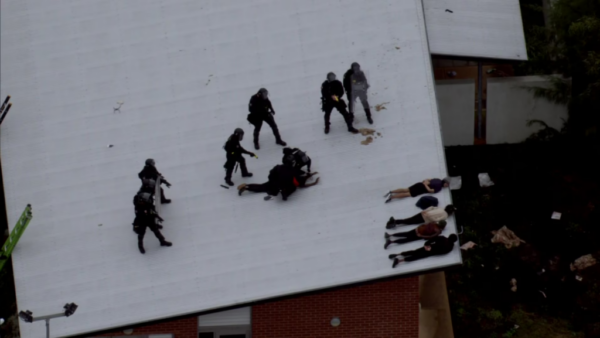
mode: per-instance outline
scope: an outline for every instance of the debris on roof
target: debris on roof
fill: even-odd
[[[518,247],[522,243],[526,243],[525,241],[516,236],[514,232],[509,229],[505,226],[497,230],[492,231],[493,237],[491,240],[492,243],[503,243],[507,249],[514,247]]]

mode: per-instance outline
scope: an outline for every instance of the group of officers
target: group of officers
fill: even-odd
[[[365,74],[358,63],[354,62],[344,75],[343,79],[343,83],[337,80],[335,73],[329,72],[326,79],[321,86],[321,109],[325,113],[324,118],[325,126],[324,131],[327,135],[330,130],[330,116],[334,108],[342,115],[346,123],[348,131],[354,133],[359,132],[353,126],[355,106],[355,102],[357,98],[360,100],[366,114],[367,120],[370,124],[374,124],[368,100],[368,90],[370,86],[368,82]],[[281,137],[280,133],[274,118],[275,112],[269,97],[268,89],[261,88],[256,94],[252,96],[249,102],[249,112],[247,119],[254,127],[254,146],[256,150],[260,150],[259,136],[263,123],[267,123],[272,129],[277,145],[286,146],[286,144]],[[345,93],[348,100],[348,106],[343,99]]]
[[[283,200],[287,200],[290,195],[295,192],[297,188],[304,188],[312,186],[318,183],[318,179],[312,183],[306,183],[309,178],[318,173],[310,173],[312,161],[304,152],[297,148],[284,147],[283,154],[282,163],[275,166],[271,169],[268,177],[268,181],[262,184],[241,184],[238,188],[240,197],[244,191],[249,191],[259,193],[268,193],[266,200],[281,193]],[[241,128],[237,128],[224,145],[227,160],[224,166],[226,173],[225,181],[230,187],[235,184],[230,180],[235,166],[239,165],[242,177],[251,177],[254,175],[248,171],[245,161],[243,157],[244,154],[256,157],[254,153],[248,151],[243,148],[240,143],[243,140],[244,132]],[[301,169],[306,166],[307,172]]]
[[[325,127],[324,131],[327,135],[330,130],[330,114],[335,108],[342,116],[347,126],[347,130],[352,133],[359,133],[353,126],[354,116],[354,102],[359,98],[365,111],[368,122],[372,125],[373,121],[367,97],[367,93],[370,86],[363,71],[358,63],[354,62],[344,75],[343,84],[338,80],[333,72],[327,73],[327,79],[321,84],[321,107],[324,114]],[[306,187],[314,184],[306,185],[306,180],[315,174],[310,174],[310,159],[302,150],[285,148],[282,164],[274,167],[269,173],[269,182],[262,185],[251,184],[238,187],[241,195],[244,191],[267,192],[271,195],[276,191],[280,191],[285,201],[293,191],[292,182],[294,187]],[[260,150],[259,136],[263,123],[267,123],[271,127],[277,144],[285,147],[287,144],[282,138],[274,118],[275,112],[269,97],[268,89],[262,88],[251,97],[249,103],[249,113],[247,117],[248,122],[254,125],[253,141],[255,150]],[[242,177],[250,177],[254,174],[248,172],[245,160],[242,155],[246,154],[255,157],[257,155],[246,150],[239,144],[245,134],[241,128],[237,128],[224,145],[227,160],[224,166],[226,172],[225,181],[230,187],[234,185],[231,179],[234,168],[239,165]],[[349,105],[343,100],[344,93],[348,97]],[[308,174],[300,169],[306,165],[308,169]]]

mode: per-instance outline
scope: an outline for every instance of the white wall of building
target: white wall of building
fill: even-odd
[[[475,79],[466,79],[464,80],[438,80],[435,87],[440,117],[443,140],[444,146],[468,145],[473,145],[474,141],[474,119]]]
[[[539,125],[527,127],[527,121],[535,119],[544,121],[553,128],[560,130],[563,125],[562,119],[567,119],[567,107],[563,105],[557,105],[542,98],[534,98],[533,93],[523,87],[549,86],[548,80],[538,76],[526,76],[524,77],[498,78],[488,79],[487,88],[487,133],[486,138],[487,144],[514,143],[522,142],[533,133],[541,129]],[[443,112],[442,105],[440,105],[440,112]],[[442,119],[442,127],[446,121]]]

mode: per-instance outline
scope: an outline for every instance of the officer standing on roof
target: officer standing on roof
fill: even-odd
[[[161,246],[172,246],[172,243],[167,241],[161,233],[156,222],[156,218],[160,218],[156,213],[152,213],[150,209],[143,209],[136,213],[136,216],[133,223],[133,227],[134,231],[138,234],[138,246],[140,253],[144,254],[145,250],[143,244],[143,240],[147,227],[151,230],[159,240]]]
[[[146,212],[150,214],[155,216],[157,220],[161,222],[164,221],[158,214],[153,203],[153,194],[144,191],[140,189],[134,197],[133,201],[135,213],[137,215],[141,213]],[[163,228],[161,224],[157,224],[158,229],[162,229]]]
[[[346,110],[346,104],[342,98],[344,94],[344,88],[339,80],[336,79],[336,75],[332,72],[327,74],[327,80],[321,85],[322,103],[322,109],[325,114],[324,118],[325,120],[325,126],[324,133],[329,134],[330,118],[331,113],[334,108],[342,115],[347,125],[348,131],[354,133],[359,132],[352,126],[352,120],[349,114]]]
[[[248,172],[245,160],[242,155],[245,154],[255,157],[257,156],[255,154],[246,150],[239,143],[243,140],[244,132],[241,128],[236,128],[234,132],[228,139],[224,146],[226,152],[226,156],[227,160],[224,166],[226,170],[226,175],[225,180],[228,185],[232,186],[235,184],[231,181],[231,177],[236,164],[239,163],[241,169],[242,177],[250,177],[254,175]]]
[[[371,113],[367,97],[367,91],[370,86],[363,71],[358,63],[354,62],[349,70],[344,75],[343,83],[349,103],[349,113],[352,120],[354,119],[354,111],[356,98],[359,98],[364,109],[369,123],[373,124]]]
[[[154,160],[150,158],[146,160],[144,169],[137,175],[142,181],[143,185],[145,180],[151,179],[157,182],[160,175],[160,184],[165,183],[170,189],[171,184],[163,177],[161,173],[157,171]],[[161,186],[161,203],[166,204],[171,203],[171,200],[165,198],[163,190]]]
[[[259,140],[259,135],[263,122],[266,122],[271,128],[276,140],[276,144],[286,147],[286,143],[282,140],[276,123],[274,119],[275,112],[268,97],[268,92],[265,88],[261,88],[256,94],[251,97],[249,104],[249,111],[250,113],[247,118],[250,123],[254,125],[254,145],[256,150],[260,149]]]

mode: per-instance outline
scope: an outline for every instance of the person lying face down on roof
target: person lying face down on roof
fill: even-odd
[[[402,232],[391,234],[385,233],[386,242],[383,249],[387,249],[389,245],[393,243],[398,244],[408,243],[414,241],[422,239],[429,239],[434,238],[440,235],[443,231],[446,225],[446,221],[443,220],[438,222],[432,222],[419,225],[418,227],[410,231],[406,232]],[[392,237],[398,237],[398,239],[389,239]]]
[[[444,188],[449,186],[449,178],[439,179],[435,178],[431,178],[415,184],[407,188],[401,188],[394,190],[388,192],[384,197],[388,197],[385,203],[389,203],[394,199],[400,199],[408,197],[417,197],[417,196],[429,193],[431,194],[440,192]]]
[[[401,224],[407,225],[437,222],[445,220],[455,212],[456,208],[452,205],[447,205],[444,209],[437,207],[430,207],[415,215],[409,218],[396,220],[391,216],[386,225],[386,229],[392,229]]]
[[[429,240],[425,243],[423,247],[418,249],[402,252],[398,254],[391,254],[387,257],[394,260],[392,268],[395,268],[400,263],[414,261],[432,256],[448,254],[453,250],[454,244],[458,239],[457,235],[453,234],[447,238],[443,236],[439,236]],[[403,256],[403,258],[396,258],[399,256]]]
[[[244,191],[250,191],[258,193],[266,193],[271,196],[277,196],[281,191],[283,200],[286,200],[295,191],[297,187],[304,188],[310,187],[318,184],[320,178],[317,178],[315,182],[310,183],[306,183],[309,178],[317,174],[317,172],[307,174],[303,171],[292,167],[288,165],[276,165],[270,172],[268,179],[268,181],[262,184],[241,184],[238,188],[238,194],[241,196]]]

